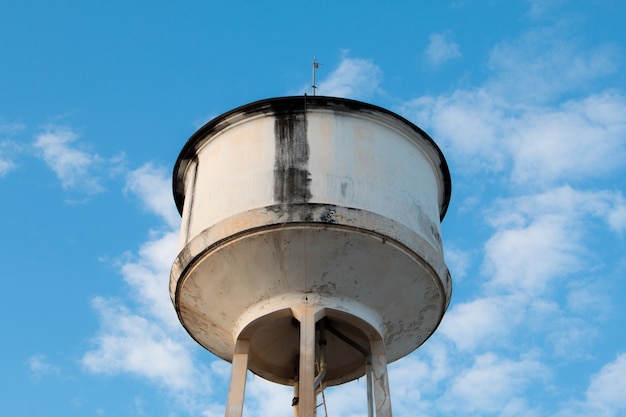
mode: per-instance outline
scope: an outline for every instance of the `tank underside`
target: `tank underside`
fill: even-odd
[[[217,242],[207,249],[194,254],[194,241],[182,251],[177,261],[180,274],[175,281],[175,302],[181,323],[197,342],[223,359],[231,361],[236,339],[243,336],[250,341],[249,369],[263,378],[292,386],[297,371],[299,348],[299,324],[291,312],[305,304],[325,308],[328,371],[324,380],[326,385],[336,385],[364,375],[366,358],[359,348],[367,350],[373,332],[383,338],[389,363],[402,357],[420,346],[437,327],[446,309],[448,300],[444,283],[435,270],[420,256],[403,244],[384,235],[356,227],[330,223],[297,222],[253,228]],[[206,235],[197,238],[206,243]]]

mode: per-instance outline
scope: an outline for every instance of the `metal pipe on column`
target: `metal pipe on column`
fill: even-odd
[[[387,362],[384,343],[382,339],[377,339],[375,340],[371,340],[371,346],[372,378],[375,407],[375,417],[392,417],[391,401],[387,369]]]
[[[366,369],[367,393],[367,397],[368,417],[374,417],[374,402],[372,384],[373,383],[372,378],[373,377],[372,372],[371,357],[369,354],[367,358]]]

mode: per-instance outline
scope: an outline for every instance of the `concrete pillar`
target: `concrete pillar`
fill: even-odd
[[[237,339],[235,347],[235,351],[233,355],[231,377],[226,408],[225,417],[242,417],[243,411],[246,379],[249,347],[250,343],[249,340],[245,340]]]
[[[300,321],[300,348],[299,371],[299,417],[315,417],[315,396],[314,389],[315,367],[315,346],[316,342],[315,337],[316,309],[309,306],[305,306],[301,308]]]

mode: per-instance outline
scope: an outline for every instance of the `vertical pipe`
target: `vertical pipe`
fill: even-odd
[[[299,385],[298,376],[296,376],[294,383],[294,397],[292,401],[293,412],[294,417],[299,417],[298,413],[299,411]]]
[[[300,321],[300,348],[299,371],[299,417],[314,417],[315,407],[314,381],[315,375],[315,308],[308,306],[303,306]]]
[[[392,417],[391,401],[388,380],[386,354],[383,339],[377,339],[375,340],[371,340],[373,381],[374,398],[376,407],[375,414],[376,417]]]
[[[249,340],[245,340],[237,339],[235,347],[235,351],[233,355],[231,377],[226,408],[225,417],[242,417],[243,411],[245,387],[246,380],[249,344]]]
[[[314,390],[318,391],[317,390],[322,383],[327,371],[326,348],[327,342],[325,334],[325,319],[320,321],[319,330],[319,345],[320,349],[319,362],[319,367],[318,374],[314,380]]]
[[[321,390],[322,402],[324,410],[324,417],[328,417],[327,407],[326,402],[325,395],[323,390]]]
[[[368,356],[366,366],[366,370],[367,392],[367,397],[368,417],[374,417],[374,402],[372,388],[373,380],[371,360],[371,356]]]

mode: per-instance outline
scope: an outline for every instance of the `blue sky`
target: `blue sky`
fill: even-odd
[[[168,293],[169,269],[176,253],[179,220],[171,193],[171,169],[187,137],[212,117],[253,100],[310,92],[312,56],[320,61],[318,94],[365,100],[399,113],[426,130],[442,148],[452,172],[452,203],[442,225],[446,257],[454,282],[452,302],[438,332],[417,351],[389,366],[395,416],[626,416],[626,241],[626,31],[622,28],[626,7],[622,1],[527,0],[248,2],[184,2],[110,1],[4,1],[0,10],[0,262],[3,288],[0,403],[6,416],[223,416],[230,366],[197,346],[178,324]],[[291,416],[291,391],[250,376],[244,416]],[[329,416],[366,416],[364,380],[326,390]]]

